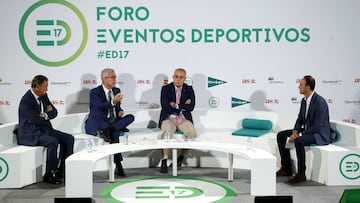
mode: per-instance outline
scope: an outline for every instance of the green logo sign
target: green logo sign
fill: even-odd
[[[238,98],[232,97],[231,102],[231,104],[232,108],[236,107],[250,103],[249,101],[243,100]]]
[[[233,198],[236,194],[233,188],[225,184],[218,182],[197,178],[175,177],[170,176],[168,177],[158,177],[134,179],[123,181],[113,184],[103,189],[101,193],[103,197],[111,202],[154,202],[158,203],[165,202],[163,203],[174,202],[215,202],[219,203],[222,202],[226,202]]]
[[[191,77],[186,77],[185,81],[183,82],[190,86],[194,85],[193,84],[193,81]]]
[[[208,102],[210,107],[215,108],[219,106],[220,105],[220,101],[219,98],[215,97],[210,97],[212,98],[209,98]]]
[[[340,160],[339,168],[341,173],[344,177],[348,179],[353,180],[360,178],[360,155],[358,154],[349,154],[342,158],[341,162]]]
[[[83,51],[86,45],[88,37],[88,30],[85,18],[80,11],[72,4],[66,1],[50,0],[43,0],[34,4],[28,8],[22,17],[19,27],[19,39],[24,50],[28,56],[38,63],[48,66],[63,66],[75,60]]]
[[[214,86],[221,85],[226,83],[226,81],[220,80],[215,78],[209,77],[208,78],[208,86],[209,88]]]
[[[4,159],[0,157],[0,182],[4,180],[8,175],[9,171],[9,167],[8,164],[5,159]]]

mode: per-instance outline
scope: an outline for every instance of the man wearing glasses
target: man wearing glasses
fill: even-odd
[[[119,143],[119,134],[122,130],[122,132],[128,132],[127,126],[134,121],[134,116],[130,114],[128,115],[124,115],[124,111],[121,107],[121,103],[123,96],[119,88],[115,87],[116,81],[116,75],[113,69],[108,68],[102,70],[101,75],[102,84],[94,88],[90,92],[90,111],[88,119],[85,126],[86,132],[88,134],[95,135],[100,134],[105,141],[112,143]],[[119,153],[114,155],[114,162],[116,165],[115,174],[119,176],[125,176],[125,174],[121,162],[123,159],[121,153]]]
[[[195,95],[192,87],[184,83],[186,76],[186,72],[183,68],[179,68],[175,70],[173,77],[173,81],[169,84],[162,87],[161,94],[161,108],[162,106],[158,127],[164,132],[168,131],[170,134],[170,136],[173,136],[176,130],[183,132],[185,139],[194,139],[196,136],[196,131],[194,127],[191,112],[193,111],[195,104]],[[163,149],[162,160],[160,171],[162,173],[168,173],[167,158],[168,160],[168,149]],[[189,154],[189,149],[182,149],[179,158],[178,156],[177,166],[180,170],[184,157]],[[165,133],[162,134],[162,139],[165,139]]]

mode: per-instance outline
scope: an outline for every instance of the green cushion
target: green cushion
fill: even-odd
[[[248,129],[268,130],[271,130],[272,128],[272,122],[268,120],[255,119],[245,118],[242,122],[242,127]]]
[[[248,129],[242,128],[244,129],[235,130],[237,131],[232,132],[232,135],[240,136],[257,137],[258,137],[265,134],[269,132],[269,130],[264,130],[252,129]]]
[[[332,131],[330,131],[331,135],[331,143],[339,142],[341,140],[341,136],[340,132],[336,129],[331,129],[333,128],[329,129]]]
[[[254,119],[246,118],[242,120],[242,128],[233,132],[232,131],[232,135],[240,136],[257,137],[258,137],[267,133],[272,129],[272,122],[268,120]]]

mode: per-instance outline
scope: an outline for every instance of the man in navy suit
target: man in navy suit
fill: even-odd
[[[161,105],[162,107],[158,126],[164,132],[168,130],[172,137],[177,129],[183,132],[186,139],[192,139],[196,137],[196,131],[194,127],[191,113],[195,106],[195,95],[192,87],[184,83],[186,76],[186,72],[183,68],[179,68],[175,70],[173,77],[173,81],[169,84],[162,87],[161,94]],[[168,160],[168,149],[163,149],[162,161],[160,171],[162,173],[168,173],[167,158]],[[181,166],[184,157],[189,154],[189,149],[183,149],[178,159],[177,165],[180,170]],[[163,132],[162,139],[166,138],[165,137]]]
[[[102,85],[97,86],[90,91],[90,111],[88,119],[85,126],[86,133],[96,136],[100,132],[106,132],[110,137],[109,143],[119,143],[119,135],[121,131],[128,132],[127,126],[134,121],[134,116],[130,114],[128,115],[124,115],[124,111],[121,107],[121,103],[123,96],[119,88],[115,87],[116,83],[116,75],[114,70],[108,68],[102,70],[101,75]],[[115,174],[119,176],[125,176],[125,174],[121,162],[123,159],[121,153],[119,153],[114,155],[114,162],[116,166]]]
[[[326,100],[315,92],[315,79],[311,76],[307,75],[300,80],[299,89],[300,93],[305,96],[302,100],[300,110],[294,128],[291,130],[280,131],[277,136],[277,141],[281,159],[281,167],[279,171],[278,170],[276,176],[292,176],[292,170],[289,149],[285,147],[287,142],[295,144],[297,159],[297,165],[298,171],[295,176],[289,179],[289,183],[297,183],[306,181],[305,170],[306,170],[305,159],[305,151],[304,146],[309,146],[313,144],[321,145],[325,145],[329,144],[331,140],[330,133],[329,111]]]
[[[17,139],[18,139],[18,144],[30,146],[43,146],[47,148],[46,172],[43,178],[44,182],[47,182],[51,184],[60,184],[63,177],[64,179],[65,165],[65,159],[73,153],[74,139],[72,135],[53,129],[50,120],[56,117],[58,113],[56,108],[52,104],[47,96],[48,78],[42,75],[38,75],[33,78],[31,85],[31,89],[27,91],[20,101],[19,110],[19,123]],[[59,159],[58,156],[58,144],[60,146]]]

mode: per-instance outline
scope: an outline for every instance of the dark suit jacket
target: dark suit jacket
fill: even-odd
[[[179,109],[174,108],[168,103],[172,102],[176,102],[176,95],[175,88],[173,82],[171,82],[171,83],[162,87],[161,94],[161,106],[162,106],[158,127],[161,128],[162,121],[168,118],[171,114],[175,114],[177,115],[182,111],[183,116],[188,120],[192,122],[193,122],[192,116],[191,113],[193,110],[195,106],[195,95],[192,86],[188,86],[187,84],[183,84],[182,90],[181,93],[181,97],[179,107]],[[185,101],[188,99],[192,100],[190,104],[185,104]]]
[[[306,106],[306,102],[305,98],[302,99],[301,104],[300,110],[294,128],[296,130],[304,135],[308,134],[315,136],[316,144],[321,145],[325,145],[330,143],[330,130],[329,113],[328,106],[326,100],[315,92],[314,91],[310,104],[308,111],[307,118],[305,119]],[[306,129],[303,128],[306,126]]]
[[[50,120],[56,117],[58,113],[56,108],[52,104],[46,94],[40,98],[43,104],[44,108],[51,104],[53,110],[45,113],[49,116],[49,120],[44,119],[39,116],[41,110],[40,109],[37,100],[29,89],[22,98],[20,102],[19,109],[19,119],[18,134],[17,138],[18,140],[18,144],[26,145],[30,146],[34,146],[38,143],[38,139],[41,131],[47,131],[53,129]]]
[[[109,122],[108,115],[108,110],[111,106],[107,99],[107,93],[104,92],[102,85],[99,85],[91,90],[90,93],[90,111],[88,119],[86,123],[86,133],[96,135],[96,131],[100,129],[99,128],[102,122]],[[118,113],[121,109],[121,107],[120,103],[115,104],[116,118],[118,117]],[[115,95],[120,92],[121,92],[119,88],[115,87],[112,90],[113,94]]]

